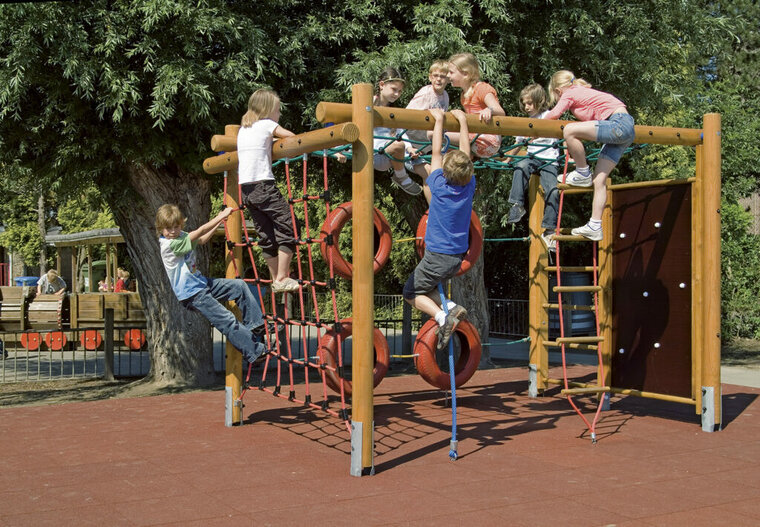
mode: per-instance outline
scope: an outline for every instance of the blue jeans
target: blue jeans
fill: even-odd
[[[518,203],[525,207],[525,197],[530,176],[538,171],[541,186],[544,190],[545,208],[541,228],[554,230],[557,224],[559,201],[559,193],[557,189],[557,166],[553,164],[547,165],[545,160],[527,158],[518,162],[514,170],[511,189],[508,201],[513,204]]]
[[[182,302],[185,307],[198,311],[205,316],[211,325],[219,330],[229,341],[236,348],[240,351],[245,359],[250,363],[260,356],[265,350],[263,342],[254,340],[252,330],[264,323],[262,312],[253,294],[248,286],[243,280],[221,279],[208,279],[208,286],[192,297]],[[219,302],[234,300],[241,312],[243,321],[238,321],[234,314]]]
[[[633,117],[626,113],[617,113],[612,115],[606,120],[597,122],[597,142],[604,144],[599,154],[599,158],[605,158],[615,163],[619,161],[626,149],[633,143],[635,136],[634,121]]]

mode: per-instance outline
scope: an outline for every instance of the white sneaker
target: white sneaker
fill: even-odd
[[[392,181],[397,185],[405,192],[411,195],[417,195],[422,192],[422,188],[415,182],[407,176],[403,180],[403,181],[394,174],[392,176]]]
[[[580,187],[592,187],[592,179],[591,175],[587,176],[580,174],[577,170],[573,170],[567,174],[566,180],[564,182],[569,185]],[[559,183],[563,183],[563,179],[563,175],[559,175],[557,179]]]
[[[281,281],[277,281],[273,282],[272,287],[273,292],[277,293],[282,292],[293,292],[299,290],[299,283],[292,278],[288,277]]]
[[[587,224],[580,227],[574,228],[571,230],[572,235],[581,236],[593,241],[601,241],[603,238],[603,231],[601,227],[598,229],[594,229]]]
[[[554,238],[554,231],[546,231],[539,236],[546,247],[548,251],[556,252],[556,241]]]

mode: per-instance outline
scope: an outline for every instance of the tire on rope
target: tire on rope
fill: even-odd
[[[421,327],[414,345],[415,365],[421,377],[431,385],[442,390],[449,390],[451,385],[449,374],[441,369],[436,360],[437,331],[438,325],[434,319],[430,319]],[[474,374],[478,367],[481,356],[481,344],[477,329],[469,322],[463,319],[457,326],[452,337],[457,334],[460,338],[460,355],[454,366],[455,374],[455,386],[459,387],[465,384]],[[448,347],[443,350],[448,354]]]
[[[352,264],[346,261],[339,251],[339,239],[342,229],[352,217],[353,206],[352,202],[346,202],[332,210],[326,219],[321,230],[321,237],[324,238],[328,235],[332,235],[332,242],[331,246],[324,242],[320,243],[320,251],[325,261],[329,263],[331,255],[333,259],[333,267],[335,274],[347,279],[351,279],[353,269]],[[373,221],[375,236],[375,253],[372,270],[376,273],[385,266],[389,259],[392,246],[392,236],[390,227],[386,218],[378,209],[374,207]]]
[[[340,383],[342,382],[345,395],[349,397],[352,393],[352,385],[351,381],[341,378],[338,372],[338,335],[334,329],[329,329],[320,339],[317,353],[321,363],[331,367],[324,370],[326,383],[335,393],[340,393]],[[373,379],[374,387],[378,386],[388,371],[390,356],[388,343],[381,331],[376,326],[373,330],[373,342],[375,361],[374,360]],[[340,337],[342,341],[352,335],[352,319],[340,320]]]
[[[467,273],[477,261],[482,251],[483,243],[483,235],[482,226],[478,217],[474,211],[472,211],[469,232],[468,249],[462,262],[461,269],[457,272],[457,276]],[[416,233],[417,239],[415,243],[419,258],[424,257],[425,244],[424,240],[426,231],[429,211],[427,211],[422,217],[418,225]]]

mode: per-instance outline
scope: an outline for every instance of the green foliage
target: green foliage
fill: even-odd
[[[722,243],[721,251],[722,263],[722,326],[721,330],[723,341],[738,337],[760,339],[760,312],[757,305],[757,300],[760,295],[760,280],[758,280],[758,269],[760,269],[760,237],[747,233],[753,219],[737,204],[728,203],[724,200],[721,206],[722,227],[721,231]]]
[[[101,195],[95,187],[88,187],[80,195],[69,198],[58,207],[57,218],[64,234],[81,232],[89,230],[112,228],[116,227],[112,214],[103,201]]]

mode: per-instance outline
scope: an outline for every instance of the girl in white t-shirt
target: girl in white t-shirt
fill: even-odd
[[[272,170],[272,146],[274,136],[280,138],[294,136],[292,132],[278,125],[280,114],[280,99],[274,91],[267,89],[260,89],[253,93],[248,102],[248,110],[242,118],[237,140],[239,163],[239,182],[241,186],[241,201],[244,207],[248,209],[260,238],[258,244],[262,251],[270,272],[273,292],[291,292],[299,290],[299,283],[290,276],[290,266],[297,239],[297,231],[291,219],[289,205],[277,187]]]

